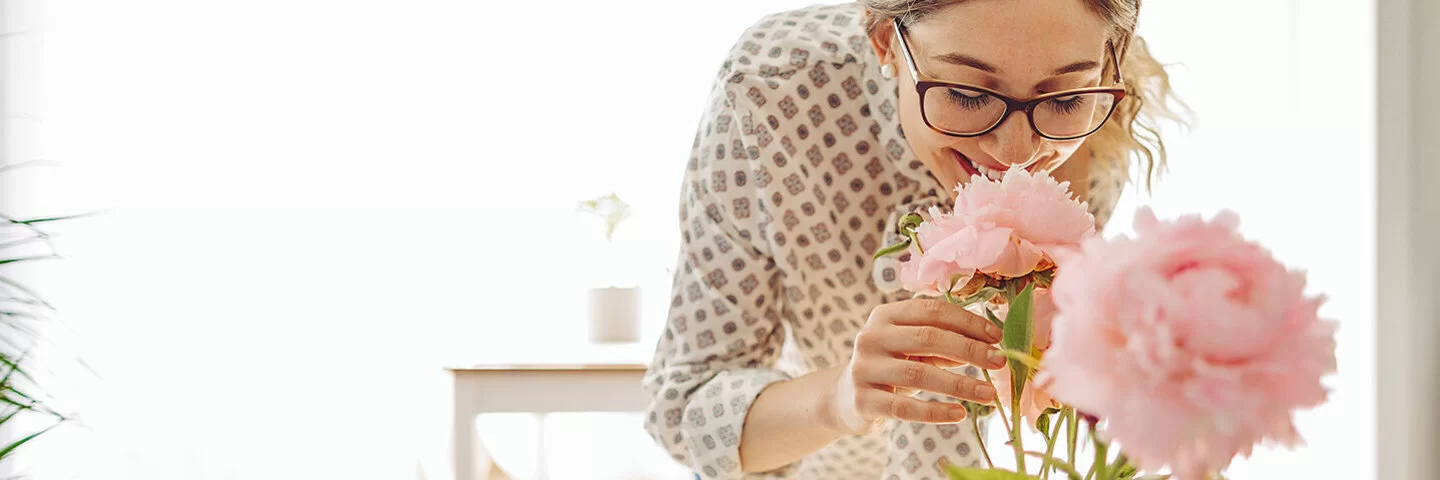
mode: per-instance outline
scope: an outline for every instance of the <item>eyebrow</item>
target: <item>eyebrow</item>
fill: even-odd
[[[997,67],[971,56],[959,53],[948,53],[932,57],[936,60],[955,65],[971,67],[992,74],[998,74],[999,70]],[[1072,63],[1053,70],[1052,76],[1057,76],[1072,73],[1092,70],[1098,67],[1099,63],[1095,61],[1087,60]]]

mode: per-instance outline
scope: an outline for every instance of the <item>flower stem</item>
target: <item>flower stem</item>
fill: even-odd
[[[998,395],[995,404],[1002,422],[1006,428],[1007,432],[1013,431],[1002,402],[999,402]],[[987,370],[982,369],[986,382],[998,392],[999,390],[993,382],[990,375]]]
[[[1062,413],[1055,415],[1056,422],[1047,440],[1047,449],[1044,455],[1041,468],[1041,474],[1042,480],[1048,480],[1051,472],[1051,465],[1055,460],[1053,456],[1055,445],[1057,443],[1060,427],[1065,419]]]
[[[1022,432],[1021,428],[1022,422],[1021,415],[1020,396],[1012,394],[1012,409],[1011,414],[1014,427],[1011,431],[1011,435],[1012,445],[1016,454],[1017,470],[1022,473],[1027,471],[1024,460],[1024,454]]]
[[[1092,435],[1092,439],[1096,447],[1095,459],[1085,480],[1090,480],[1092,476],[1097,476],[1101,480],[1108,480],[1108,469],[1106,464],[1108,460],[1108,445]]]
[[[994,465],[987,448],[979,426],[977,415],[970,415],[973,429],[978,444],[982,454],[989,468],[993,469]]]
[[[1054,459],[1054,466],[1062,470],[1073,479],[1079,479],[1080,475],[1075,467],[1069,463],[1058,459]],[[1026,452],[1026,454],[1032,456],[1039,457],[1042,455],[1037,452]]]
[[[1073,464],[1076,460],[1076,454],[1078,430],[1078,424],[1077,415],[1074,409],[1069,407],[1064,407],[1062,413],[1068,421],[1067,426],[1067,437],[1068,442],[1067,446],[1068,452],[1067,458]]]

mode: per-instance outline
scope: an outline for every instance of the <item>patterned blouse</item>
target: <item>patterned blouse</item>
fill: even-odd
[[[862,6],[852,4],[815,6],[768,16],[747,30],[731,50],[716,79],[686,167],[680,211],[683,240],[676,270],[667,325],[643,384],[650,401],[645,428],[672,456],[707,479],[773,478],[893,480],[941,480],[943,463],[977,467],[981,462],[971,423],[932,425],[891,421],[886,430],[867,436],[845,438],[793,464],[765,474],[742,475],[739,464],[739,440],[748,407],[766,385],[849,361],[854,339],[874,307],[911,296],[899,289],[894,262],[871,261],[874,251],[891,240],[897,215],[937,204],[950,205],[951,196],[910,151],[899,126],[897,80],[881,77],[877,58],[864,33]],[[1091,171],[1089,205],[1102,225],[1126,180],[1119,172]]]

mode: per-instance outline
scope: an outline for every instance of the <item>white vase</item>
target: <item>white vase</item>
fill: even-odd
[[[640,303],[640,289],[636,287],[619,288],[613,287],[593,288],[588,290],[589,308],[589,338],[592,343],[633,343],[639,341],[640,327],[639,307]]]

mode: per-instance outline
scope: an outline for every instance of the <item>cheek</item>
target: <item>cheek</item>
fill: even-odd
[[[1067,159],[1075,153],[1083,143],[1083,141],[1071,141],[1069,142],[1046,142],[1049,148],[1057,158],[1063,160]]]
[[[898,111],[901,125],[906,135],[907,139],[911,139],[912,143],[923,140],[923,133],[928,132],[918,105],[918,96],[913,89],[902,86],[900,90]]]
[[[1068,161],[1083,144],[1083,140],[1079,141],[1060,142],[1048,141],[1045,142],[1045,147],[1049,152],[1044,168],[1047,170],[1053,170]]]

